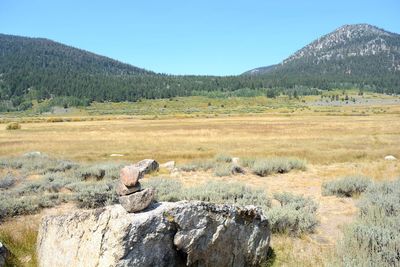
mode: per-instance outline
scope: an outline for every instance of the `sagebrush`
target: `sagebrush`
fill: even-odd
[[[378,183],[368,187],[361,199],[359,205],[360,211],[357,220],[344,230],[344,237],[339,246],[339,254],[341,257],[343,266],[400,266],[400,191],[400,179],[394,181]]]
[[[372,183],[372,179],[368,177],[364,176],[348,176],[335,180],[330,181],[322,183],[322,195],[327,196],[331,195],[335,195],[341,197],[352,197],[360,194],[367,190],[367,189]]]

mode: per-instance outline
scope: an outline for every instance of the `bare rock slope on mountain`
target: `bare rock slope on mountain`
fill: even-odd
[[[393,76],[400,73],[400,35],[396,33],[392,33],[368,24],[353,24],[340,27],[334,31],[319,38],[296,52],[280,63],[271,67],[262,67],[243,73],[249,75],[261,75],[263,74],[276,75],[290,79],[296,76],[307,75],[315,79],[316,75],[322,75],[326,78],[341,81],[345,76],[347,81],[357,81],[361,78],[365,79],[371,75],[381,77],[389,75]]]

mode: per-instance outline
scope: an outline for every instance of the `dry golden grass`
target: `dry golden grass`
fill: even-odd
[[[400,143],[400,117],[397,113],[381,115],[359,116],[327,116],[326,113],[310,114],[295,113],[288,116],[274,114],[254,116],[244,116],[230,117],[150,120],[132,119],[101,121],[70,122],[52,123],[24,123],[22,130],[9,132],[0,127],[0,156],[18,155],[27,151],[36,150],[59,156],[77,160],[89,161],[108,160],[113,153],[126,155],[120,158],[126,160],[139,160],[145,158],[154,158],[160,161],[173,160],[181,162],[196,158],[212,157],[221,151],[240,157],[259,157],[276,155],[281,156],[296,156],[317,164],[344,162],[376,161],[388,154],[397,154]]]
[[[341,236],[341,227],[352,220],[357,211],[355,204],[357,200],[321,196],[321,184],[325,181],[352,174],[364,174],[378,180],[395,179],[400,173],[400,165],[397,161],[391,162],[382,160],[384,156],[391,154],[400,159],[400,106],[384,107],[387,112],[367,112],[369,116],[353,116],[373,108],[369,107],[341,107],[332,111],[332,106],[286,114],[279,112],[256,115],[215,117],[211,118],[164,118],[160,120],[150,120],[123,118],[106,120],[86,121],[24,123],[20,131],[7,131],[0,127],[0,156],[16,156],[29,151],[40,151],[53,155],[79,161],[125,160],[136,161],[145,158],[153,158],[159,161],[175,160],[179,163],[199,158],[210,158],[221,152],[240,157],[286,156],[304,158],[309,162],[306,171],[296,171],[264,177],[260,177],[250,174],[215,178],[211,172],[179,173],[173,176],[188,186],[206,182],[212,179],[240,181],[255,187],[264,189],[270,194],[285,191],[310,196],[319,203],[318,217],[321,223],[315,234],[300,239],[283,236],[273,236],[272,246],[276,255],[274,266],[321,266],[334,252],[335,241]],[[113,158],[110,154],[123,154],[123,157]],[[0,229],[6,229],[14,219],[8,224],[0,225]],[[164,171],[161,175],[169,176]]]

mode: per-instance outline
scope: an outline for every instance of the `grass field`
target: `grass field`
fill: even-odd
[[[264,189],[270,194],[285,191],[311,197],[319,204],[318,217],[320,224],[314,234],[295,239],[284,235],[275,235],[272,240],[272,246],[276,255],[275,266],[313,266],[322,265],[334,255],[336,242],[341,235],[341,228],[352,221],[357,212],[356,199],[344,199],[333,196],[321,196],[321,183],[345,176],[357,174],[369,176],[376,180],[392,180],[400,175],[400,166],[398,161],[385,161],[384,157],[391,154],[400,159],[400,105],[370,105],[348,106],[312,106],[306,101],[319,101],[316,97],[306,97],[304,102],[297,100],[287,104],[279,100],[270,106],[265,98],[258,98],[247,108],[245,102],[236,103],[236,107],[250,110],[257,106],[260,112],[234,112],[234,105],[214,101],[219,111],[207,113],[209,99],[198,100],[204,109],[192,114],[177,111],[183,106],[174,107],[175,111],[155,117],[150,113],[128,115],[126,104],[98,104],[94,113],[89,109],[77,111],[67,116],[63,115],[61,122],[52,122],[49,116],[29,117],[7,116],[7,120],[22,121],[20,130],[6,130],[6,124],[0,124],[0,157],[18,156],[29,151],[40,151],[56,157],[86,162],[111,161],[136,161],[146,158],[153,158],[161,162],[175,160],[178,164],[201,158],[213,158],[216,154],[223,153],[238,157],[266,157],[273,156],[296,157],[308,161],[306,171],[296,170],[289,173],[260,177],[251,173],[225,177],[214,177],[210,171],[182,172],[176,174],[162,173],[162,175],[176,179],[188,186],[203,184],[211,180],[242,182],[258,189]],[[153,111],[172,101],[167,100],[155,100]],[[12,220],[0,226],[0,231],[8,228],[14,224]],[[112,153],[124,155],[119,157],[111,157]],[[126,112],[118,114],[118,106]],[[39,221],[38,216],[34,214],[35,222]],[[108,111],[101,115],[101,109]]]
[[[390,110],[384,114],[370,114],[366,116],[357,116],[329,115],[325,112],[281,114],[261,114],[249,116],[222,116],[210,118],[188,118],[184,119],[168,118],[155,120],[131,119],[115,119],[104,121],[63,122],[55,123],[42,122],[38,123],[22,123],[22,129],[14,131],[5,130],[6,125],[0,125],[0,156],[16,155],[29,151],[41,151],[57,156],[86,161],[108,160],[111,154],[123,154],[123,160],[138,160],[151,157],[161,161],[174,160],[180,162],[196,158],[213,157],[216,153],[225,152],[239,157],[250,156],[256,157],[273,155],[284,156],[294,156],[307,159],[311,163],[321,164],[341,162],[376,161],[388,154],[397,154],[400,143],[400,106],[391,106],[384,109]]]

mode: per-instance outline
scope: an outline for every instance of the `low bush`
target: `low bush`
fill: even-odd
[[[183,171],[187,172],[198,171],[206,171],[211,169],[214,168],[215,164],[215,162],[211,160],[196,160],[187,164],[179,165],[178,168]]]
[[[14,216],[19,215],[36,213],[38,211],[43,208],[52,207],[60,203],[60,199],[61,200],[57,194],[37,195],[20,196],[16,196],[11,194],[2,194],[0,197],[0,221],[5,218]]]
[[[159,178],[154,178],[142,183],[146,187],[154,187],[157,191],[156,198],[160,201],[197,200],[218,203],[226,203],[242,205],[254,205],[262,207],[266,209],[270,206],[270,202],[265,191],[255,189],[240,183],[229,182],[231,183],[213,181],[202,185],[186,188],[178,181],[173,179]]]
[[[218,162],[223,162],[228,163],[232,162],[232,157],[230,155],[224,154],[217,154],[214,158],[215,161]]]
[[[400,178],[399,180],[370,185],[363,195],[359,204],[360,208],[360,212],[355,222],[345,229],[343,240],[340,242],[338,251],[342,261],[342,266],[400,266],[400,238],[399,234],[400,230]]]
[[[257,175],[262,176],[266,176],[275,173],[286,173],[294,169],[305,170],[306,166],[306,161],[295,158],[270,158],[266,159],[255,160],[253,164],[250,167],[253,172]]]
[[[79,165],[73,162],[51,158],[45,154],[28,153],[21,157],[7,158],[0,159],[0,168],[6,168],[17,169],[21,170],[25,174],[44,174],[48,172],[64,172],[71,169],[79,167],[77,166]]]
[[[7,189],[11,187],[16,183],[18,179],[16,177],[9,173],[7,173],[4,177],[0,177],[0,189]]]
[[[372,183],[371,178],[363,176],[348,176],[339,179],[326,182],[322,183],[322,195],[327,196],[331,195],[335,195],[341,197],[352,197],[358,195],[367,190],[367,189]]]
[[[229,163],[219,163],[221,164],[217,164],[214,169],[214,175],[219,177],[224,176],[229,176],[233,174],[233,165]]]
[[[63,118],[59,118],[55,117],[53,118],[49,118],[45,121],[48,122],[53,123],[60,122],[64,122],[64,119]]]
[[[151,187],[156,189],[156,200],[159,201],[169,201],[173,202],[177,201],[182,200],[182,191],[183,185],[178,181],[173,179],[161,178],[157,177],[152,179],[144,180],[142,183],[143,187],[147,188]]]
[[[227,183],[214,181],[199,186],[187,188],[183,193],[183,198],[187,200],[198,200],[211,202],[218,203],[226,203],[242,205],[255,205],[261,207],[265,209],[270,206],[270,202],[265,191],[252,188],[243,184],[236,182]]]
[[[17,130],[21,129],[21,125],[19,123],[15,122],[12,122],[10,123],[6,126],[6,130]]]
[[[102,182],[86,183],[82,182],[82,183],[75,184],[72,188],[75,193],[74,199],[78,202],[78,206],[82,208],[96,208],[104,206],[113,204],[117,202],[117,196],[115,188],[115,182]]]
[[[7,217],[18,215],[34,213],[45,207],[49,207],[57,205],[63,201],[76,201],[80,207],[87,208],[94,208],[110,204],[116,202],[115,181],[119,176],[120,169],[125,165],[118,163],[102,163],[82,166],[70,161],[54,159],[40,153],[27,153],[25,156],[16,158],[0,159],[0,168],[14,170],[17,174],[30,175],[34,174],[39,176],[31,180],[6,176],[0,179],[0,188],[4,188],[0,199],[0,219]],[[11,186],[17,182],[18,180],[18,186]]]
[[[310,198],[295,195],[287,193],[274,194],[274,197],[280,203],[280,207],[274,207],[267,211],[267,213],[270,223],[271,231],[275,233],[283,233],[296,236],[307,233],[312,233],[318,224],[318,221],[316,216],[317,204]]]
[[[91,165],[80,166],[76,171],[76,176],[80,176],[83,180],[93,179],[100,180],[104,179],[107,180],[114,180],[119,178],[120,170],[123,168],[124,164],[120,163],[114,163],[110,162],[108,163],[103,163]]]
[[[240,158],[239,162],[240,166],[250,168],[253,166],[256,160],[255,158]]]

